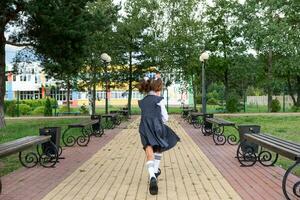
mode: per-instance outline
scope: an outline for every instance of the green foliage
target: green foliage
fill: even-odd
[[[13,117],[17,116],[17,109],[16,104],[13,100],[8,106],[6,110],[6,114],[9,116]]]
[[[280,112],[281,108],[280,101],[277,99],[273,99],[271,103],[271,112]]]
[[[68,107],[66,106],[62,106],[60,107],[58,112],[63,113],[64,112],[68,112]],[[76,110],[74,108],[70,108],[70,112],[74,112]]]
[[[218,105],[219,101],[217,99],[213,98],[209,98],[207,102],[207,104],[212,105]]]
[[[240,110],[240,106],[239,97],[238,95],[234,93],[230,93],[227,99],[226,104],[226,108],[227,112],[232,113],[238,112]]]
[[[8,101],[4,101],[4,112],[6,113],[8,108],[9,108],[11,104],[16,104],[16,101],[15,100],[12,100]]]
[[[48,97],[45,104],[44,115],[45,116],[52,116],[52,108],[51,103],[49,98]]]
[[[84,104],[80,107],[80,111],[79,109],[80,113],[85,114],[89,114],[89,110],[87,106]]]
[[[300,111],[300,107],[296,106],[292,106],[291,110],[293,111],[291,112],[299,112]]]
[[[28,105],[26,104],[20,104],[15,106],[19,106],[19,109],[20,115],[29,115],[31,110],[33,109]]]
[[[40,107],[36,107],[31,113],[31,115],[44,115],[45,107],[46,106],[38,106]]]

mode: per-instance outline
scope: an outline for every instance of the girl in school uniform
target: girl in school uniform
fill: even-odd
[[[149,190],[150,194],[155,195],[158,193],[157,177],[159,176],[161,172],[159,168],[160,161],[162,157],[162,152],[166,151],[174,147],[180,139],[171,128],[170,128],[165,124],[168,120],[168,115],[163,98],[161,95],[161,91],[163,87],[163,83],[159,75],[152,73],[145,77],[140,82],[138,87],[140,92],[147,95],[141,100],[138,103],[141,110],[141,119],[139,127],[139,131],[143,148],[145,151],[147,159],[146,165],[149,173]]]

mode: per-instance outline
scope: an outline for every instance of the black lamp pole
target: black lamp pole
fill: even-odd
[[[202,63],[202,111],[205,115],[206,113],[206,88],[205,81],[206,83],[205,78],[205,59]]]
[[[108,65],[107,67],[108,63],[106,62],[104,62],[105,68],[105,76],[106,88],[105,103],[105,113],[108,114],[108,74],[107,69]]]

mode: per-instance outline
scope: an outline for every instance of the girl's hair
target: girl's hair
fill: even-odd
[[[163,88],[163,83],[161,79],[162,78],[155,79],[149,78],[151,79],[144,79],[140,80],[139,84],[138,85],[139,92],[144,93],[149,93],[151,91],[157,92],[162,90]]]

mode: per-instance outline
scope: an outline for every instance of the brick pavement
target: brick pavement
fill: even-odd
[[[81,166],[47,195],[42,200],[94,199],[98,200],[105,199],[135,199],[139,200],[150,199],[156,199],[160,200],[169,199],[176,200],[195,199],[210,199],[214,200],[223,199],[240,199],[239,195],[237,194],[221,174],[186,133],[180,125],[175,121],[171,120],[170,125],[180,136],[182,141],[173,149],[164,153],[161,166],[162,174],[159,178],[159,194],[156,196],[151,196],[148,191],[148,177],[145,165],[145,156],[141,146],[137,127],[138,121],[134,122],[129,129],[124,130],[118,135],[108,144],[100,150],[90,159]]]
[[[281,200],[285,199],[281,188],[282,180],[285,170],[279,167],[263,167],[262,165],[258,164],[252,167],[241,167],[237,159],[235,158],[236,154],[237,147],[236,145],[232,146],[227,144],[223,146],[216,146],[213,141],[211,136],[203,136],[200,130],[194,128],[178,116],[177,115],[176,119],[184,128],[188,134],[201,149],[210,160],[222,174],[225,178],[231,185],[240,195],[243,199],[248,200]],[[294,176],[289,179],[289,192],[293,191],[292,190],[292,183],[299,181],[299,177]]]
[[[0,196],[0,200],[40,200],[49,192],[54,188],[62,181],[76,170],[80,166],[86,161],[115,137],[119,133],[121,129],[126,128],[130,121],[121,124],[120,126],[115,129],[111,130],[105,130],[105,134],[101,137],[92,137],[87,147],[80,147],[76,145],[73,147],[68,148],[64,148],[63,154],[62,156],[66,158],[62,160],[53,168],[45,168],[38,166],[30,169],[22,168],[8,175],[1,178],[3,186],[3,190]],[[136,117],[132,118],[136,120]]]

